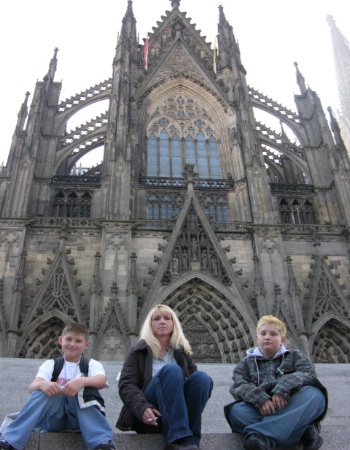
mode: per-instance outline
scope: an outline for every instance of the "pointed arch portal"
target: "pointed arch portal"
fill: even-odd
[[[323,325],[317,334],[314,341],[312,358],[315,363],[348,363],[350,359],[350,344],[348,338],[350,331],[349,326],[334,318],[332,318]]]
[[[18,352],[18,356],[23,358],[52,359],[61,356],[58,342],[58,338],[61,334],[63,329],[68,322],[72,322],[69,318],[60,313],[56,314],[51,313],[46,317],[42,317],[34,322],[27,332],[22,338],[22,342]]]
[[[211,285],[198,278],[194,278],[179,287],[169,295],[164,302],[176,312],[192,347],[194,358],[197,362],[218,363],[236,363],[244,356],[247,349],[254,345],[248,326],[240,312],[224,294]]]

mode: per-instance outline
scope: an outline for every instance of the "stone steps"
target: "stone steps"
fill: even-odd
[[[86,446],[80,435],[68,433],[37,433],[32,436],[24,450],[86,450]],[[160,435],[141,435],[120,433],[116,433],[114,440],[118,450],[163,450],[163,441]],[[239,435],[230,433],[219,434],[209,433],[203,435],[201,442],[201,450],[243,450],[243,440]],[[301,447],[294,447],[293,450],[301,450]]]
[[[322,424],[322,436],[324,440],[323,450],[350,450],[350,364],[317,364],[316,368],[319,378],[329,391],[329,412]],[[213,379],[214,385],[212,396],[203,414],[203,419],[201,449],[206,450],[243,450],[243,439],[238,435],[232,433],[223,415],[223,406],[232,400],[228,391],[230,386],[233,368],[233,364],[198,364],[199,369],[206,371]],[[37,360],[10,358],[0,358],[0,396],[1,400],[0,419],[1,424],[5,415],[20,410],[28,397],[28,387],[35,375],[42,360]],[[163,450],[163,443],[160,435],[141,435],[120,432],[114,427],[121,407],[121,402],[118,395],[116,377],[122,366],[122,362],[103,362],[110,387],[102,392],[106,403],[107,417],[115,433],[115,440],[118,450]],[[87,449],[80,434],[62,433],[34,433],[25,448],[29,450],[74,450]],[[300,446],[292,450],[301,450]]]

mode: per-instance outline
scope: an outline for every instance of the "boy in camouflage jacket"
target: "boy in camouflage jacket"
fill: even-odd
[[[317,378],[314,366],[300,350],[287,350],[284,345],[286,338],[286,327],[284,323],[274,316],[263,316],[259,321],[257,327],[257,340],[258,346],[247,351],[247,355],[235,368],[233,374],[234,382],[230,391],[236,401],[225,407],[225,415],[233,431],[245,434],[245,440],[244,449],[249,450],[273,450],[276,446],[291,447],[301,443],[304,450],[317,450],[322,446],[323,440],[319,434],[320,428],[319,422],[325,415],[327,408],[327,391]]]

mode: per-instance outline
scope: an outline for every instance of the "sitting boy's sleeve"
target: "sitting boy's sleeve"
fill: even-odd
[[[295,390],[305,385],[309,384],[317,378],[315,367],[311,361],[299,350],[294,350],[293,354],[292,365],[287,364],[283,367],[284,373],[280,378],[273,389],[272,394],[280,395],[285,398],[289,398],[293,390]]]
[[[47,360],[40,366],[36,375],[35,378],[42,378],[47,381],[51,381],[52,376],[54,368],[54,360],[52,359],[48,359],[50,360]]]
[[[92,359],[90,359],[89,363],[88,376],[104,375],[105,377],[105,370],[103,366],[99,361]]]
[[[231,387],[230,392],[236,400],[241,400],[253,404],[256,408],[260,408],[270,397],[262,388],[258,386],[255,380],[255,375],[250,373],[247,358],[245,358],[238,364],[234,370],[233,375],[234,384]]]

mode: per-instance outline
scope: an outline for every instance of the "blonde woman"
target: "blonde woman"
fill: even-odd
[[[183,332],[180,322],[172,309],[165,305],[157,305],[149,313],[142,327],[138,343],[131,348],[122,369],[119,382],[119,394],[124,404],[116,426],[123,431],[133,430],[139,433],[162,433],[164,441],[164,450],[198,450],[201,434],[201,415],[211,394],[213,384],[211,379],[205,372],[199,371],[192,359],[192,353],[190,345]]]

